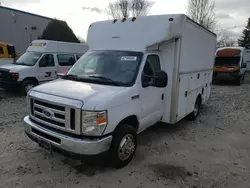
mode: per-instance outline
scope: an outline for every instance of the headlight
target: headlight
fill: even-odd
[[[98,136],[102,135],[103,132],[107,124],[107,112],[105,111],[98,112],[88,111],[82,111],[82,133],[83,135],[94,136]]]

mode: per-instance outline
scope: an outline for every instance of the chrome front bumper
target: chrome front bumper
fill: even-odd
[[[26,134],[31,136],[37,139],[42,139],[48,142],[53,146],[55,147],[71,153],[82,155],[95,155],[100,154],[108,150],[109,150],[112,140],[112,136],[108,136],[104,138],[98,139],[100,138],[80,138],[82,139],[70,137],[41,127],[30,120],[29,116],[24,117],[24,125]],[[57,142],[52,140],[56,140],[60,142]],[[37,134],[39,131],[40,135]],[[46,135],[46,137],[44,136],[42,135]],[[54,139],[49,139],[52,138]]]

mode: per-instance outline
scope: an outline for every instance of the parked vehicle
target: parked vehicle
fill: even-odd
[[[57,72],[64,72],[69,70],[74,64],[77,60],[82,55],[88,50],[88,46],[86,44],[74,43],[63,42],[43,40],[34,40],[27,49],[27,50],[17,61],[12,64],[8,64],[0,66],[0,87],[7,89],[15,89],[20,88],[23,93],[27,93],[31,88],[41,83],[53,80],[57,78]]]
[[[29,114],[24,118],[26,134],[41,146],[47,149],[56,148],[71,154],[84,155],[96,155],[108,152],[111,160],[115,167],[122,167],[128,164],[132,159],[137,146],[137,134],[158,122],[174,124],[187,116],[191,119],[195,119],[199,114],[200,106],[208,100],[210,96],[216,39],[216,35],[202,27],[184,15],[170,15],[146,16],[119,20],[98,22],[91,24],[88,33],[88,43],[90,50],[81,57],[65,76],[52,82],[35,87],[28,93],[28,104]]]
[[[244,58],[246,53],[246,49],[242,47],[224,47],[226,48],[221,48],[217,49],[215,57],[215,61],[213,77],[214,82],[221,81],[235,81],[236,85],[241,85],[242,81],[244,81],[247,66],[247,62],[245,58]]]
[[[0,41],[0,65],[9,64],[10,64],[14,62],[18,59],[18,56],[16,55],[15,48],[13,45],[3,42]]]
[[[245,54],[243,58],[245,63],[247,63],[246,73],[247,72],[249,72],[250,70],[250,46],[249,44],[246,48]]]

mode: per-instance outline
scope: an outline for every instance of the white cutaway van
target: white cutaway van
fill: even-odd
[[[132,159],[135,153],[137,145],[137,134],[158,122],[174,124],[187,116],[191,119],[195,119],[198,115],[201,107],[210,97],[215,52],[216,48],[216,35],[193,21],[183,14],[169,15],[145,16],[134,18],[125,18],[121,20],[111,20],[94,23],[90,26],[87,39],[90,50],[82,56],[66,75],[59,79],[33,88],[28,94],[28,115],[24,118],[26,134],[42,147],[51,150],[63,151],[71,154],[84,155],[97,155],[107,152],[112,163],[118,168],[128,164]]]

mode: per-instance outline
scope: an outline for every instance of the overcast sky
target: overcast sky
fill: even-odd
[[[86,39],[88,27],[91,23],[96,21],[108,19],[107,15],[103,11],[111,0],[72,0],[68,1],[64,0],[0,0],[1,3],[5,6],[30,12],[41,15],[64,20],[68,23],[75,33],[76,35]],[[223,31],[235,38],[239,36],[243,27],[247,24],[247,18],[250,17],[250,0],[215,0],[218,16],[219,28],[226,29]],[[157,14],[180,13],[186,13],[187,4],[188,0],[154,0],[155,3],[151,9],[150,14],[153,15]],[[232,28],[236,26],[238,28]]]

